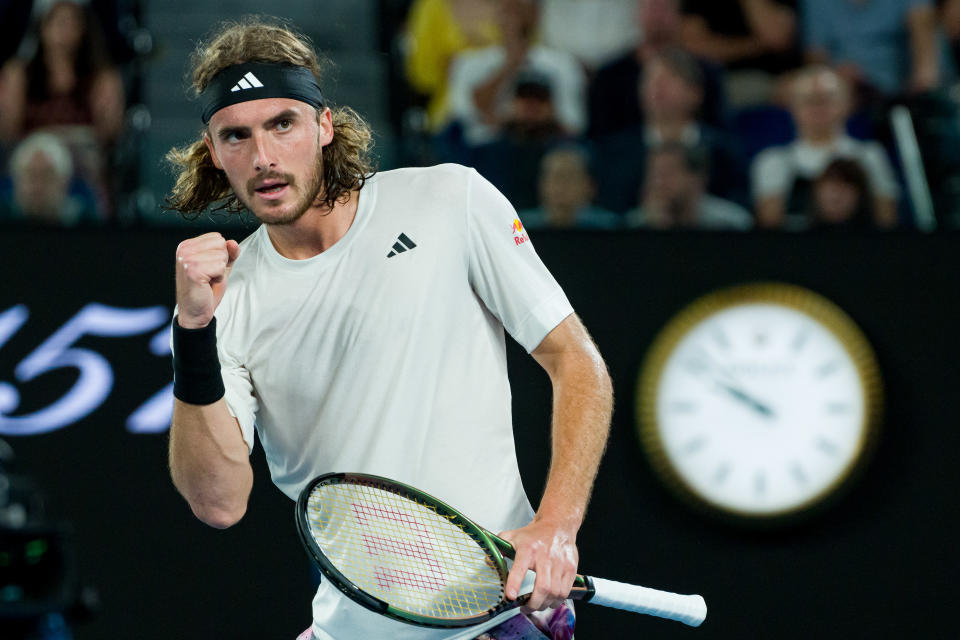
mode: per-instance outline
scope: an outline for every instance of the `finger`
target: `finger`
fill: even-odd
[[[505,595],[510,600],[514,600],[518,597],[520,588],[527,571],[531,566],[532,557],[528,552],[519,550],[509,573],[505,587]]]
[[[235,240],[228,240],[226,243],[226,247],[228,254],[228,261],[227,265],[229,269],[232,265],[238,257],[240,252],[239,245]]]
[[[527,605],[530,609],[539,611],[544,609],[549,600],[553,600],[552,587],[553,572],[549,562],[542,562],[536,568],[536,578],[533,591]]]

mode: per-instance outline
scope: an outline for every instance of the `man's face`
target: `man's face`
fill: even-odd
[[[827,70],[813,75],[799,77],[793,86],[792,113],[798,127],[803,133],[818,135],[831,132],[844,124],[847,113],[847,90],[839,76]]]
[[[699,108],[701,100],[701,94],[699,90],[689,84],[675,71],[671,67],[660,60],[654,59],[645,65],[640,87],[642,103],[646,111],[656,118],[663,116],[693,118]]]
[[[54,165],[44,153],[36,151],[27,161],[21,170],[14,177],[14,187],[17,202],[25,213],[31,217],[55,221],[59,219],[64,202],[67,196],[69,178],[59,174]]]
[[[638,0],[636,12],[643,35],[645,41],[662,42],[673,41],[679,29],[681,19],[677,0]]]
[[[593,195],[593,183],[586,166],[580,155],[573,151],[561,151],[554,152],[544,157],[539,186],[541,201],[548,207],[555,207],[576,209],[588,205]]]
[[[322,171],[321,148],[332,140],[333,133],[329,110],[325,110],[319,120],[313,107],[297,100],[282,98],[271,98],[238,103],[216,112],[211,119],[205,140],[211,152],[215,166],[225,172],[232,188],[242,203],[264,224],[290,224],[299,219],[314,203],[322,187]]]
[[[701,184],[699,177],[688,169],[681,154],[677,152],[662,151],[653,153],[649,162],[646,181],[648,192],[657,198],[667,201],[683,200],[699,195]]]

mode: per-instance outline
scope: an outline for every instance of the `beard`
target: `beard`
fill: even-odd
[[[239,190],[234,190],[243,204],[261,223],[273,225],[289,225],[294,223],[302,217],[314,204],[323,187],[323,163],[322,154],[318,148],[316,161],[312,175],[308,176],[304,189],[299,191],[299,196],[288,209],[272,212],[273,207],[269,207],[264,211],[258,211],[254,206],[256,190],[255,186],[258,181],[273,179],[279,180],[287,184],[292,191],[296,190],[298,183],[296,177],[291,174],[275,172],[270,172],[248,181],[242,198]]]

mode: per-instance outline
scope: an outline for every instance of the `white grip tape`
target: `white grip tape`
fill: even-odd
[[[592,579],[596,594],[589,601],[594,604],[675,620],[691,626],[698,626],[704,621],[707,611],[704,599],[699,595],[682,595],[594,577]]]

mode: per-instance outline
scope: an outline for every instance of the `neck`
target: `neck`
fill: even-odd
[[[831,145],[844,134],[842,127],[828,130],[814,131],[807,131],[803,133],[802,139],[807,143],[813,146],[823,147]]]
[[[659,134],[663,140],[672,142],[681,141],[686,128],[690,124],[690,120],[681,116],[671,115],[663,115],[652,118],[650,124],[651,128]]]
[[[552,226],[557,227],[567,227],[572,226],[575,222],[577,213],[580,207],[576,206],[552,204],[544,207],[547,213]]]
[[[299,260],[311,258],[329,249],[345,235],[354,221],[358,209],[359,191],[353,191],[348,202],[338,201],[332,209],[320,206],[313,206],[294,222],[286,224],[265,224],[272,244],[279,254],[288,259]]]

